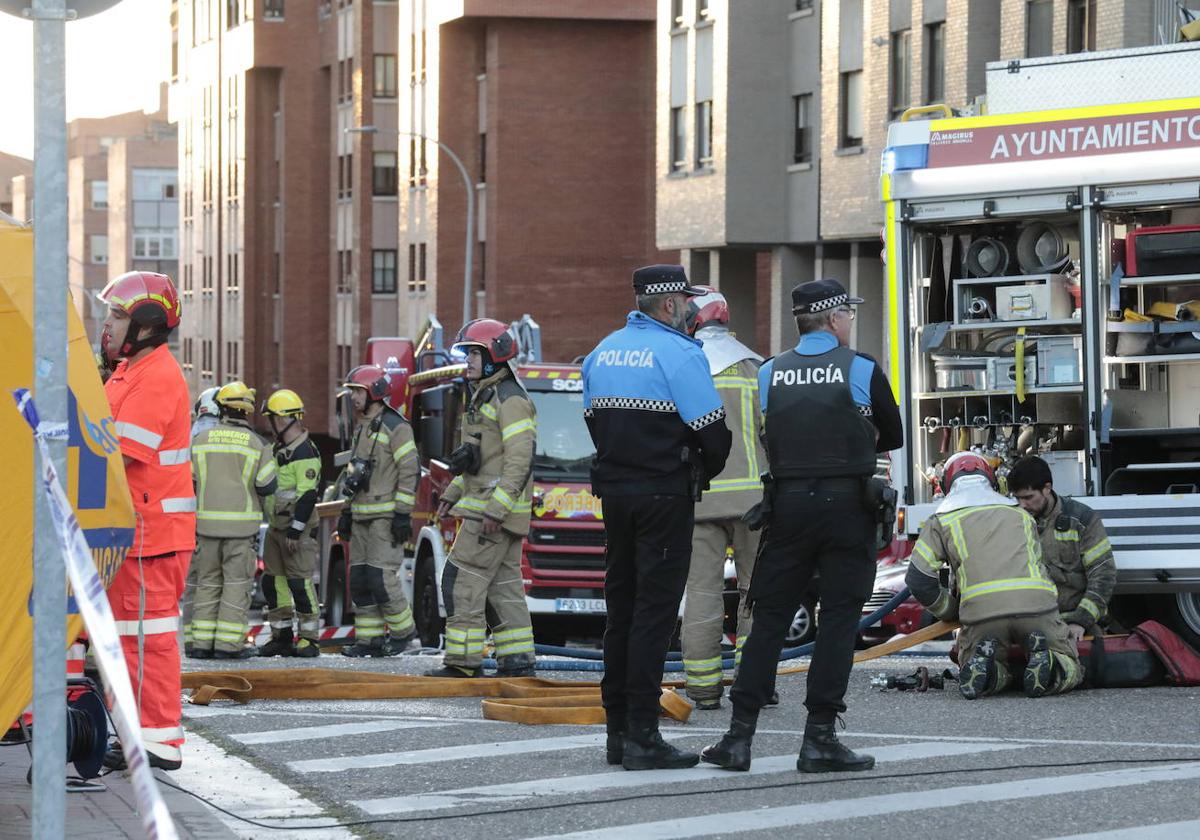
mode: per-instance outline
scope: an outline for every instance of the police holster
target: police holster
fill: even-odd
[[[760,477],[763,487],[763,499],[743,515],[741,519],[752,532],[762,529],[773,513],[773,505],[776,487],[773,477],[770,472],[763,472]]]
[[[863,504],[867,511],[872,514],[877,524],[876,537],[876,549],[881,550],[891,543],[896,521],[898,495],[895,489],[887,482],[875,476],[863,479]]]

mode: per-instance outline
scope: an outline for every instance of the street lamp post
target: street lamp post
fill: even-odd
[[[449,157],[456,167],[462,179],[467,196],[466,238],[464,253],[463,302],[463,324],[470,320],[474,244],[475,226],[475,191],[468,172],[460,157],[446,144],[436,139],[420,133],[400,130],[397,134],[435,143]],[[374,134],[379,132],[378,127],[371,125],[345,128],[346,133]]]

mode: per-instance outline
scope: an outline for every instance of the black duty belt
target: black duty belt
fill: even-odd
[[[861,491],[865,477],[850,476],[832,477],[794,478],[775,479],[775,486],[780,493],[812,492],[820,491],[857,493]]]

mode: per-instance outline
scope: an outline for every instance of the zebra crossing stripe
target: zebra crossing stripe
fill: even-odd
[[[1100,832],[1092,832],[1056,838],[1056,840],[1174,840],[1178,838],[1190,836],[1195,837],[1200,836],[1200,820],[1131,827]]]
[[[381,720],[334,724],[318,726],[254,732],[228,735],[232,739],[248,745],[261,744],[275,744],[392,731],[396,730],[444,726],[444,723],[436,722],[398,719],[396,720]]]
[[[643,771],[635,773],[615,771],[559,778],[549,778],[420,794],[356,801],[349,803],[371,815],[384,815],[476,805],[482,802],[507,805],[536,797],[592,793],[602,790],[626,789],[678,783],[685,784],[731,778],[727,773],[709,765],[701,765],[696,769]],[[1030,745],[1019,743],[977,743],[922,742],[916,743],[866,748],[880,762],[918,760],[1025,748]],[[794,753],[754,759],[749,772],[736,774],[738,778],[787,772],[795,773],[796,757]]]
[[[327,758],[291,762],[287,765],[293,772],[339,772],[349,770],[432,763],[566,750],[598,746],[605,742],[606,734],[598,734],[474,744],[410,751]],[[675,735],[663,732],[663,738],[679,737],[686,733]]]
[[[786,828],[878,816],[950,808],[989,802],[1027,799],[1167,782],[1179,782],[1200,779],[1200,761],[1160,766],[1142,766],[1110,771],[1039,777],[993,783],[895,793],[746,811],[714,813],[699,816],[636,824],[616,825],[581,832],[549,835],[535,840],[606,840],[616,832],[643,840],[682,838]]]

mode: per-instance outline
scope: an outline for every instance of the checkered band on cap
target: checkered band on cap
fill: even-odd
[[[592,398],[592,409],[626,409],[662,412],[677,412],[677,407],[673,401],[665,400],[656,400],[637,398],[615,397]]]
[[[807,309],[802,309],[798,306],[793,308],[793,313],[802,312],[813,314],[832,309],[847,303],[849,296],[846,292],[825,299],[808,304]]]
[[[637,290],[639,294],[647,295],[664,294],[678,292],[682,292],[687,288],[687,284],[682,281],[673,281],[675,282],[653,283],[649,284]]]

